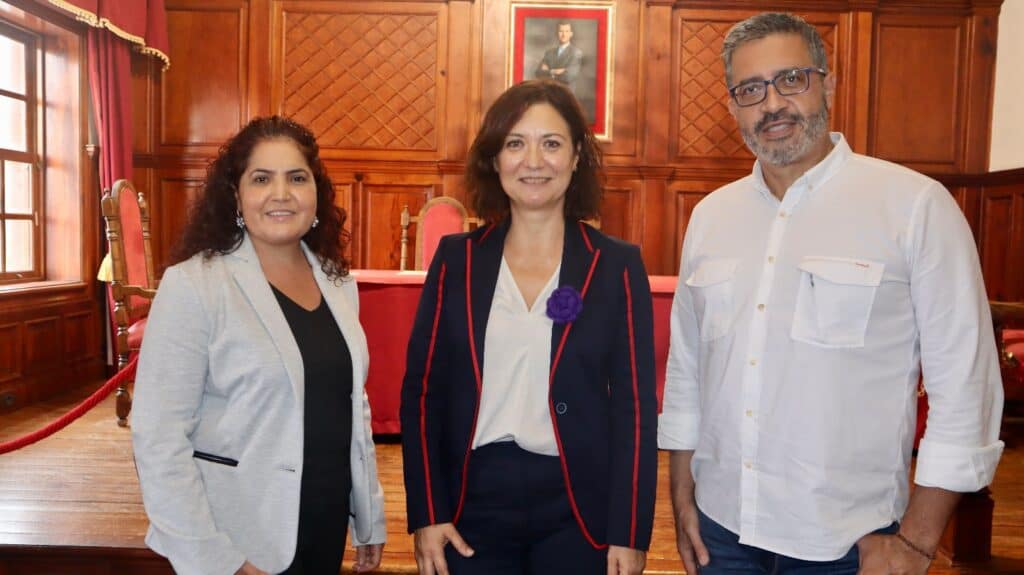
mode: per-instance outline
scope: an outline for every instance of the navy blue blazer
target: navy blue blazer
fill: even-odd
[[[605,235],[583,223],[567,222],[558,287],[572,286],[583,295],[583,309],[572,323],[553,325],[549,406],[570,504],[585,538],[597,549],[609,544],[647,550],[652,529],[657,475],[656,408],[652,306],[649,283],[638,248]],[[508,218],[502,223],[443,238],[428,271],[409,343],[400,410],[409,532],[434,523],[458,522],[465,496],[465,476],[472,457],[472,444],[480,401],[486,328],[508,228]]]

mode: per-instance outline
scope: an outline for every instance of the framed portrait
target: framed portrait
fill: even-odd
[[[611,96],[613,92],[613,39],[614,5],[605,3],[545,4],[512,2],[508,77],[508,85],[536,78],[550,78],[566,84],[578,99],[595,135],[601,140],[611,140]]]

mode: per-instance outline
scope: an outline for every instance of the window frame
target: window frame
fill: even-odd
[[[18,27],[0,18],[0,34],[24,45],[25,69],[25,95],[0,89],[0,95],[23,101],[26,105],[26,148],[24,152],[0,148],[0,247],[0,286],[45,280],[45,226],[41,225],[44,220],[44,206],[42,174],[41,166],[44,153],[41,134],[43,127],[41,107],[45,99],[45,88],[40,84],[42,61],[42,39],[40,34]],[[5,209],[6,161],[29,164],[31,185],[30,196],[32,204],[31,214],[8,214]],[[6,221],[30,221],[32,225],[32,266],[30,270],[6,271]]]

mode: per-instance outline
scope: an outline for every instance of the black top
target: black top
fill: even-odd
[[[343,335],[323,297],[313,311],[304,309],[277,289],[271,286],[291,329],[303,359],[305,392],[303,470],[301,493],[302,506],[315,502],[320,505],[338,502],[347,505],[351,486],[350,456],[352,428],[352,402],[353,380],[351,355]]]

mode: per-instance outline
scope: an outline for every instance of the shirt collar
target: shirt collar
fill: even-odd
[[[842,166],[850,156],[852,151],[841,132],[831,132],[829,136],[834,147],[825,158],[806,172],[791,185],[785,197],[789,198],[792,194],[794,201],[803,195],[803,191],[813,191],[829,180]],[[755,189],[763,195],[770,199],[774,197],[764,179],[761,163],[758,159],[754,165],[752,173]],[[795,191],[799,193],[790,194]]]

